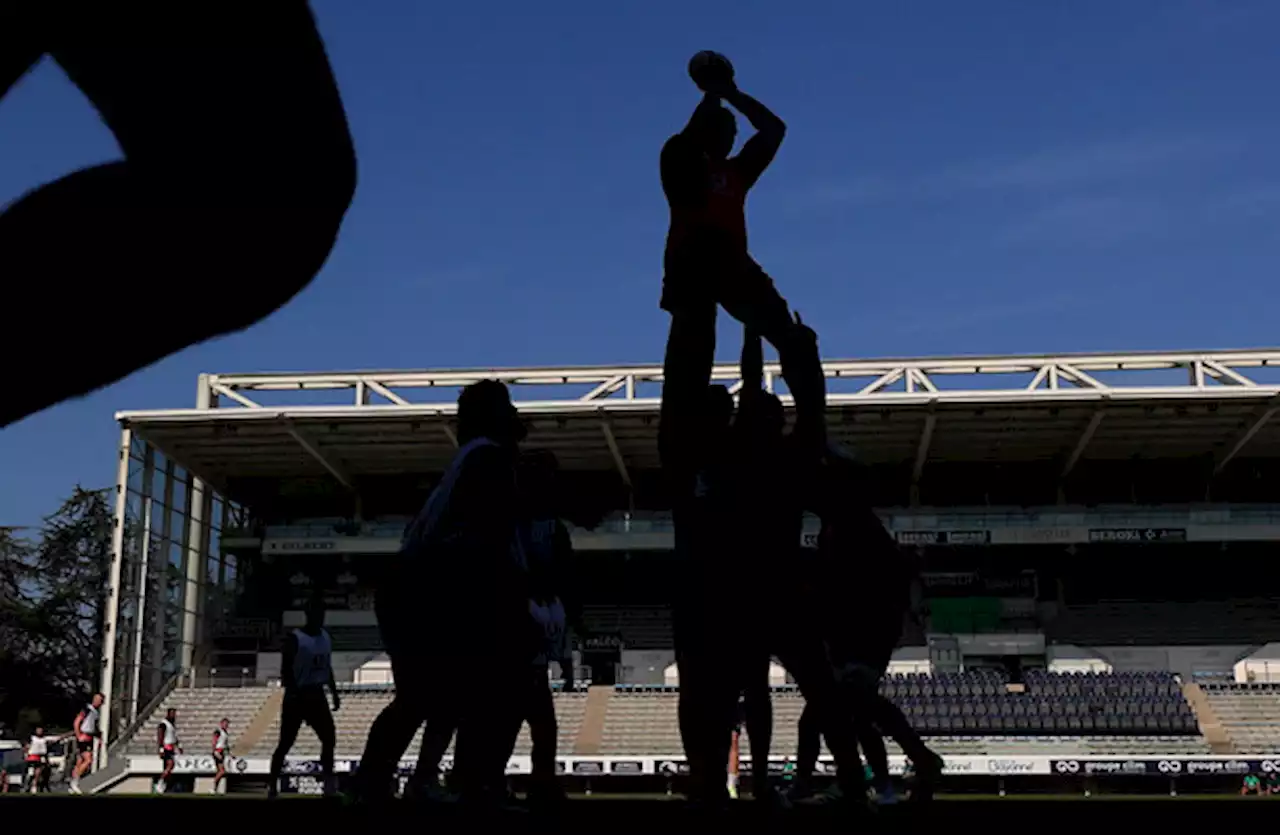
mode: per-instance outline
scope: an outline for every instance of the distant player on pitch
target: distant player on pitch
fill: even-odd
[[[213,783],[212,793],[217,794],[226,774],[226,764],[231,752],[229,729],[230,721],[224,717],[213,733],[212,744],[212,756],[216,770]]]
[[[282,668],[285,692],[282,707],[279,743],[272,757],[267,797],[276,798],[285,758],[293,746],[303,722],[309,725],[321,742],[321,767],[326,795],[334,792],[334,758],[336,743],[336,732],[330,708],[324,692],[327,686],[331,695],[333,712],[339,710],[340,702],[331,664],[332,642],[328,632],[323,628],[325,613],[323,598],[317,595],[309,601],[304,628],[293,630],[286,640]]]
[[[177,710],[170,707],[166,712],[165,718],[161,720],[157,728],[157,747],[162,765],[162,772],[153,789],[155,794],[162,794],[166,792],[169,780],[175,767],[175,757],[182,753],[176,728]]]

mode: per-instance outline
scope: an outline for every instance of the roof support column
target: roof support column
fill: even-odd
[[[1059,504],[1065,504],[1066,498],[1065,487],[1067,479],[1080,460],[1104,418],[1106,413],[1105,406],[1099,406],[1091,416],[1064,464],[1058,478],[1057,492]]]
[[[912,471],[910,490],[910,506],[916,506],[920,505],[920,492],[919,487],[923,472],[923,468],[927,460],[937,420],[936,414],[931,407],[926,417],[918,443]]]
[[[621,453],[611,422],[607,416],[602,415],[600,419],[601,428],[615,466],[621,479],[627,490],[629,511],[634,511],[634,489],[627,465]]]

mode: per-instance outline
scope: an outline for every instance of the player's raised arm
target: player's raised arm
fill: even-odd
[[[660,172],[664,191],[672,204],[682,206],[697,205],[706,198],[707,180],[706,160],[698,135],[707,119],[712,118],[720,106],[720,99],[707,93],[695,109],[685,127],[664,144],[660,158]]]
[[[747,187],[752,186],[772,162],[785,136],[787,126],[780,118],[759,101],[735,87],[727,86],[717,91],[724,101],[740,112],[755,127],[756,133],[746,141],[740,153],[735,158],[738,169]]]

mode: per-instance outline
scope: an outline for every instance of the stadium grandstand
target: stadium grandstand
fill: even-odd
[[[1280,770],[1280,610],[1273,599],[1280,568],[1280,350],[1261,351],[843,361],[826,362],[829,431],[873,472],[877,507],[902,549],[918,549],[925,565],[918,610],[882,686],[948,760],[948,775],[995,781],[1160,777],[1183,784]],[[121,413],[117,514],[103,678],[110,741],[85,789],[144,792],[157,771],[153,723],[173,706],[187,750],[174,772],[200,791],[214,771],[204,746],[219,718],[231,718],[234,756],[229,792],[262,787],[279,722],[280,638],[302,620],[302,600],[322,591],[344,700],[337,718],[339,771],[356,769],[370,724],[395,687],[372,614],[370,571],[388,554],[457,448],[452,422],[458,388],[485,377],[505,381],[531,429],[525,446],[553,450],[563,466],[563,514],[572,526],[579,596],[585,601],[588,632],[576,647],[580,685],[556,696],[565,779],[667,780],[683,767],[675,708],[678,685],[669,612],[673,532],[655,451],[661,372],[657,366],[504,370],[201,375],[194,408]],[[779,666],[774,675],[777,769],[794,753],[801,698]],[[305,792],[319,747],[305,729],[289,766],[297,789]],[[528,737],[522,736],[509,770],[528,772]],[[737,390],[738,368],[721,364],[713,377]],[[811,546],[817,526],[809,519],[803,537]]]

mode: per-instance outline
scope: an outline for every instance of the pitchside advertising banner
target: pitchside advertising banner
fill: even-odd
[[[1066,759],[1039,756],[954,756],[946,759],[945,775],[982,777],[1041,776],[1082,777],[1140,776],[1189,777],[1280,773],[1280,753],[1266,757],[1136,758],[1085,757]],[[676,776],[688,772],[684,757],[615,757],[562,757],[557,760],[558,774],[581,777]],[[289,758],[284,771],[293,790],[304,791],[322,772],[318,759]],[[174,771],[178,775],[212,776],[216,770],[211,756],[177,756]],[[269,774],[269,758],[230,758],[227,769],[228,774],[261,778]],[[163,770],[159,757],[129,757],[128,772],[139,775],[157,775]],[[532,762],[527,755],[510,758],[506,772],[510,775],[530,775]],[[339,778],[356,772],[359,760],[341,759],[335,761],[335,772]],[[793,759],[780,757],[769,760],[769,772],[782,773]],[[890,771],[897,776],[904,773],[907,763],[904,757],[890,757]],[[417,760],[403,759],[398,766],[402,778],[412,773]],[[826,774],[835,770],[831,758],[821,758],[818,771]],[[750,774],[751,758],[743,756],[741,770]],[[452,764],[448,757],[441,766],[447,772]]]

